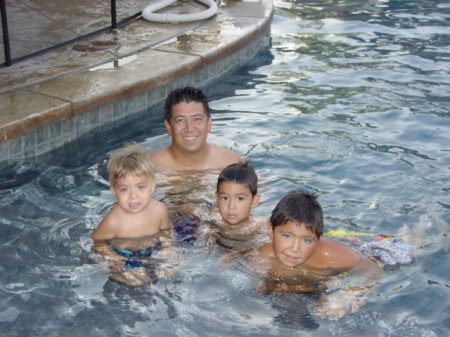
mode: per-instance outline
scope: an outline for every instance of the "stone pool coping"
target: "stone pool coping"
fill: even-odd
[[[87,44],[97,41],[116,41],[118,46],[113,50],[85,53],[77,52],[70,46],[0,70],[1,89],[0,94],[0,162],[11,159],[15,160],[38,155],[63,145],[92,130],[124,119],[164,100],[168,92],[176,87],[188,85],[203,87],[250,60],[262,47],[268,45],[270,25],[273,13],[273,0],[261,0],[257,2],[245,2],[233,0],[222,3],[219,12],[213,17],[202,22],[173,24],[151,23],[139,17],[117,31],[108,32],[86,41]]]

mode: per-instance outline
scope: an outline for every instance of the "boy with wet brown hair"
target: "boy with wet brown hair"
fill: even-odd
[[[344,290],[351,291],[367,287],[369,283],[382,275],[382,270],[370,259],[361,255],[347,246],[335,240],[323,236],[323,212],[315,194],[299,191],[292,191],[279,201],[272,213],[268,227],[271,242],[265,244],[258,249],[258,253],[252,257],[253,261],[266,264],[268,266],[264,286],[260,289],[266,292],[315,292],[328,289],[333,278],[342,273],[357,277]],[[322,302],[322,307],[318,309],[319,313],[336,318],[341,318],[346,313],[351,305],[353,310],[362,305],[364,301],[353,296],[352,302],[346,301],[340,292],[336,292],[330,297],[325,296]]]
[[[221,218],[214,223],[217,228],[215,240],[219,245],[230,249],[243,250],[251,248],[258,244],[258,239],[261,239],[261,234],[267,236],[266,226],[267,220],[251,211],[258,206],[261,197],[258,193],[258,177],[252,165],[246,159],[237,163],[229,165],[220,172],[217,183],[216,200]]]

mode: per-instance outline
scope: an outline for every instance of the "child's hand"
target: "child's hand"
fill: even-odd
[[[176,272],[175,269],[171,268],[166,268],[162,269],[157,269],[154,271],[157,276],[161,278],[173,278],[176,276]]]
[[[125,272],[126,270],[125,265],[125,261],[121,260],[114,260],[112,264],[112,270],[114,273],[118,273]]]
[[[130,269],[124,272],[116,273],[111,273],[110,275],[111,279],[119,282],[131,287],[139,287],[148,284],[152,283],[153,281],[149,276],[145,268],[137,268],[135,269]]]

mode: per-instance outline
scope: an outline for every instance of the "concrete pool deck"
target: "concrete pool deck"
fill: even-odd
[[[139,17],[118,28],[26,60],[16,63],[9,67],[0,68],[0,161],[23,158],[38,155],[76,139],[80,135],[97,127],[119,120],[164,100],[169,90],[181,85],[204,86],[249,60],[261,48],[262,40],[267,40],[273,13],[273,0],[262,0],[255,2],[228,0],[222,3],[217,14],[206,20],[187,23],[153,23]],[[196,1],[188,0],[160,12],[183,13],[204,10]]]

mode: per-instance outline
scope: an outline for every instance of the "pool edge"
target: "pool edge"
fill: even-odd
[[[235,20],[244,29],[237,33],[220,26],[225,33],[217,37],[218,41],[214,48],[209,48],[208,44],[201,45],[195,50],[181,52],[178,47],[179,41],[168,41],[139,52],[138,61],[117,69],[85,70],[0,94],[0,101],[6,110],[6,115],[11,111],[12,115],[0,122],[0,147],[1,153],[0,162],[22,159],[39,155],[68,143],[87,132],[122,120],[164,100],[169,91],[177,87],[189,85],[203,87],[219,79],[252,59],[258,51],[268,46],[270,37],[270,26],[273,14],[273,0],[264,0],[258,3],[233,2],[233,6],[220,17],[205,21],[185,35],[200,37],[199,40],[212,37],[211,33],[217,33],[217,22],[224,18]],[[103,83],[119,78],[121,85],[108,88],[101,87],[97,92],[90,93],[82,90],[77,85],[81,79],[95,83]],[[172,63],[165,67],[160,65],[157,72],[149,76],[139,76],[140,67],[145,67],[146,61],[151,63],[155,55],[161,55],[161,60]],[[17,102],[24,103],[19,106],[13,107]],[[254,6],[260,6],[256,12]]]

